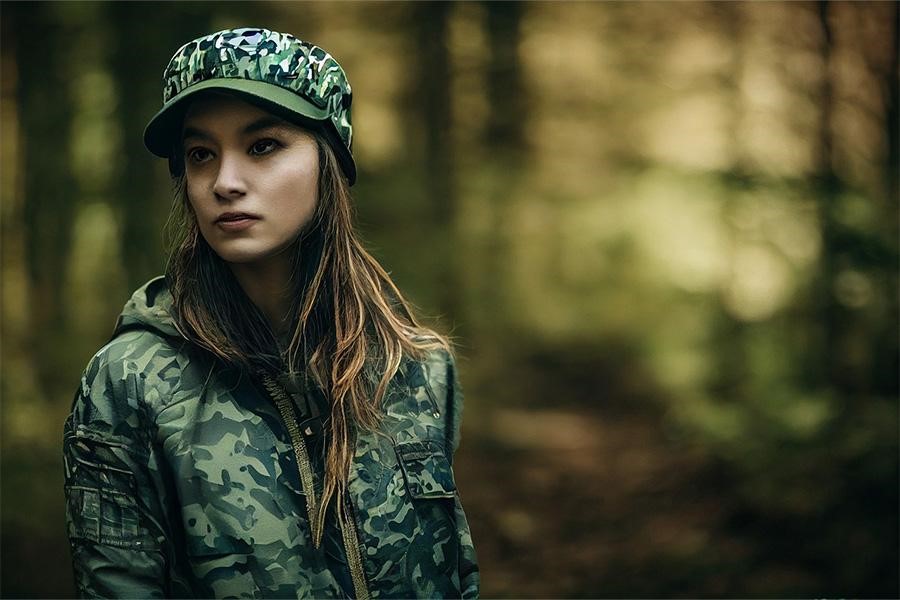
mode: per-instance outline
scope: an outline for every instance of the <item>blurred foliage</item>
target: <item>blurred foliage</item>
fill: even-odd
[[[354,85],[355,154],[361,172],[355,194],[363,235],[412,301],[460,346],[468,409],[457,474],[482,562],[484,596],[859,596],[898,597],[898,583],[898,3],[190,3],[3,3],[0,117],[2,256],[2,596],[62,597],[72,594],[62,509],[61,428],[82,368],[105,340],[130,291],[164,269],[161,232],[172,196],[166,168],[141,147],[141,129],[160,104],[162,68],[179,44],[211,30],[242,25],[266,26],[318,42],[339,58]]]

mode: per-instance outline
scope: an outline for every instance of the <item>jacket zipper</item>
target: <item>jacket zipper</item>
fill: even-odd
[[[314,484],[313,473],[307,449],[291,401],[281,386],[269,374],[263,374],[263,384],[275,401],[277,408],[288,431],[299,471],[301,482],[306,499],[307,511],[311,530],[317,520],[318,509]],[[314,532],[312,537],[316,539]]]
[[[316,504],[316,499],[312,469],[307,449],[290,399],[282,387],[269,374],[263,374],[263,383],[266,389],[273,398],[289,434],[300,474],[301,483],[307,500],[307,510],[311,530],[315,521],[319,508]],[[346,523],[341,523],[338,518],[355,593],[358,600],[368,600],[370,596],[365,580],[359,543],[354,522],[355,518],[349,502],[345,502],[347,516]],[[311,532],[316,540],[315,532]]]
[[[346,523],[341,525],[341,530],[350,571],[357,600],[369,600],[370,596],[367,586],[363,570],[361,554],[355,524],[355,516],[350,505],[349,499],[345,502],[346,512]]]

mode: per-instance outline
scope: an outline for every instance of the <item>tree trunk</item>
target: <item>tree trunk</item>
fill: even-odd
[[[742,5],[738,3],[717,3],[712,6],[721,25],[721,29],[729,44],[729,60],[722,78],[723,93],[728,108],[727,135],[729,144],[730,164],[728,171],[722,174],[728,184],[723,199],[723,217],[728,230],[727,249],[729,272],[728,279],[720,290],[718,308],[714,316],[718,351],[715,356],[716,366],[710,388],[716,398],[738,403],[747,400],[745,392],[747,380],[751,375],[747,355],[747,341],[748,325],[727,309],[727,299],[723,297],[742,275],[735,271],[742,232],[735,224],[734,216],[743,201],[738,194],[748,176],[747,157],[742,142],[741,127],[745,114],[745,104],[741,85],[745,67],[744,39],[745,33]]]
[[[123,134],[123,151],[121,168],[113,185],[113,197],[117,199],[121,217],[121,246],[129,290],[135,289],[152,277],[161,273],[164,267],[163,226],[172,200],[169,188],[162,189],[153,174],[153,161],[163,161],[152,156],[143,145],[143,130],[150,117],[162,106],[162,73],[169,59],[179,47],[188,41],[209,32],[210,14],[208,10],[201,11],[189,4],[165,3],[113,2],[106,5],[112,25],[110,32],[114,43],[110,53],[111,67],[120,97],[118,118]],[[152,35],[133,35],[136,28],[156,32]]]
[[[487,39],[490,54],[487,75],[488,116],[483,138],[484,174],[488,183],[484,200],[489,203],[489,214],[492,222],[484,248],[484,261],[480,278],[482,288],[481,296],[492,310],[493,318],[484,323],[486,338],[507,339],[503,334],[492,335],[491,329],[504,329],[519,304],[514,300],[515,282],[510,273],[515,254],[514,214],[527,158],[525,131],[527,119],[527,103],[520,56],[518,51],[521,39],[521,23],[525,9],[521,1],[505,2],[485,2]],[[560,253],[548,247],[547,252]],[[547,227],[554,227],[548,221]]]
[[[520,26],[524,11],[521,1],[505,2],[488,2],[484,5],[487,12],[487,28],[490,57],[487,85],[489,108],[489,115],[485,139],[485,147],[492,159],[497,160],[505,167],[515,171],[525,159],[525,146],[526,98],[522,76],[522,69],[518,51],[521,38]]]
[[[456,335],[461,335],[461,279],[454,249],[457,236],[456,227],[458,208],[457,169],[451,132],[452,123],[450,55],[448,45],[448,26],[453,4],[446,2],[420,3],[415,10],[415,46],[419,55],[417,84],[424,134],[424,161],[426,193],[431,203],[432,229],[440,255],[438,285],[442,288],[438,298],[438,308]]]
[[[839,238],[835,213],[840,194],[840,182],[833,165],[834,147],[833,123],[834,115],[834,78],[832,54],[834,43],[834,36],[830,21],[830,6],[828,0],[820,0],[816,5],[821,31],[820,53],[823,73],[822,82],[818,92],[819,119],[814,172],[814,188],[818,193],[822,248],[816,294],[818,305],[816,320],[821,328],[821,343],[818,347],[820,375],[817,379],[826,382],[839,389],[846,390],[849,384],[842,359],[841,334],[847,313],[836,300],[835,287],[839,266]]]
[[[72,227],[79,197],[78,187],[70,164],[70,146],[74,104],[70,96],[70,74],[67,61],[73,50],[70,45],[76,33],[57,3],[11,3],[4,7],[4,19],[14,22],[14,46],[19,65],[18,100],[21,127],[19,146],[22,150],[20,172],[24,174],[22,208],[24,224],[25,256],[29,284],[31,348],[42,384],[48,386],[58,370],[53,368],[52,356],[61,346],[60,341],[65,332],[63,296],[66,267],[72,240]]]

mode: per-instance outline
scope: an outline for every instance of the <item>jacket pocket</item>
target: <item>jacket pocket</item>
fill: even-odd
[[[74,485],[66,487],[67,505],[70,539],[85,539],[98,543],[121,547],[133,547],[138,548],[149,542],[149,532],[141,526],[137,505],[133,497],[128,494],[110,489]]]
[[[83,433],[68,433],[64,436],[66,481],[64,488],[66,499],[66,513],[69,537],[73,540],[82,539],[97,543],[126,548],[151,549],[157,546],[138,504],[139,492],[128,454],[118,443],[93,438]]]
[[[396,449],[410,503],[416,516],[415,527],[410,533],[410,543],[402,562],[403,579],[427,597],[459,596],[457,574],[458,552],[456,536],[455,502],[457,492],[450,463],[443,444],[431,440],[397,443]]]
[[[451,498],[455,497],[456,488],[450,464],[442,444],[430,440],[400,443],[396,445],[396,450],[410,497],[416,499]]]

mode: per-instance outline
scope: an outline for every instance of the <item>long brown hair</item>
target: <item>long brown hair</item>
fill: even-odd
[[[391,379],[396,375],[404,356],[421,360],[434,349],[452,350],[447,338],[421,325],[389,275],[364,248],[354,228],[351,192],[334,152],[324,137],[314,132],[318,147],[319,164],[318,197],[314,216],[288,251],[292,253],[293,335],[287,348],[281,351],[263,313],[249,300],[225,262],[215,253],[202,236],[187,196],[184,168],[173,170],[176,197],[167,227],[170,238],[170,254],[166,274],[174,300],[176,323],[184,336],[224,361],[254,371],[310,375],[329,400],[330,413],[326,423],[325,481],[321,502],[311,525],[315,545],[320,544],[328,502],[335,497],[338,519],[347,519],[343,502],[357,428],[376,431],[382,414],[380,408]]]

